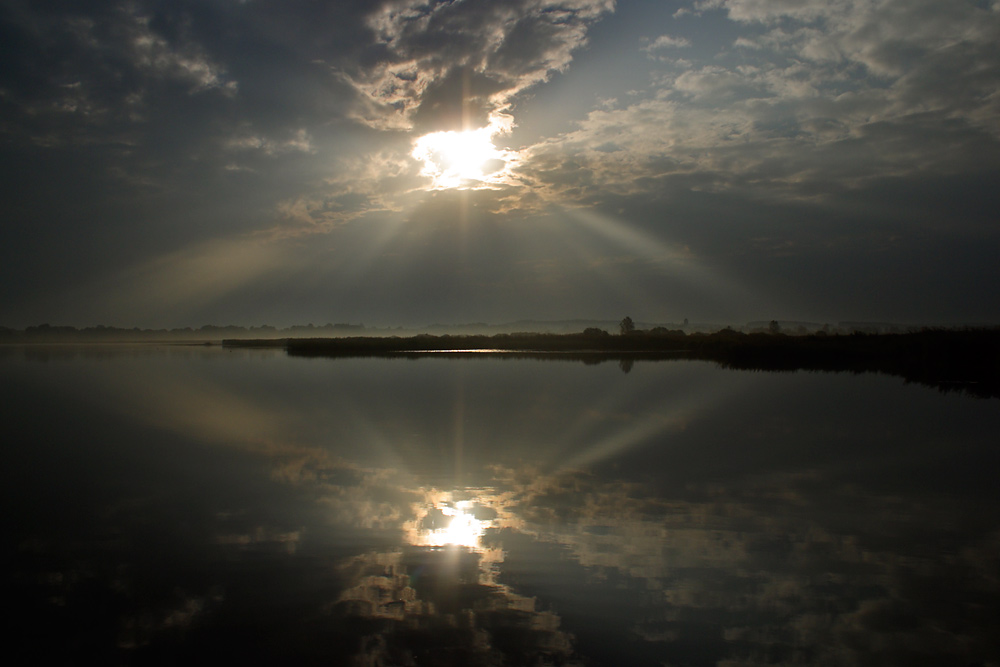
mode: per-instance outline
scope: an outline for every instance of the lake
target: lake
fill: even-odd
[[[120,664],[531,665],[885,665],[998,664],[1000,649],[1000,401],[949,393],[876,374],[736,372],[709,362],[530,359],[488,355],[406,358],[294,358],[281,351],[189,346],[8,346],[0,348],[5,584],[12,650],[34,656],[32,662]]]

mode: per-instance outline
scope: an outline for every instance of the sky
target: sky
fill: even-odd
[[[378,326],[574,319],[741,323],[752,320],[865,321],[932,324],[1000,322],[1000,0],[370,0],[0,0],[0,325],[18,328],[41,323],[159,327],[347,322]]]

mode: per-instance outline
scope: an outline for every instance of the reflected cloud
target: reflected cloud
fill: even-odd
[[[938,606],[941,582],[961,588],[961,599],[974,600],[986,586],[990,597],[1000,592],[996,577],[978,578],[984,562],[995,562],[994,536],[985,544],[976,540],[963,546],[960,556],[941,559],[934,548],[907,553],[914,528],[924,535],[920,543],[932,544],[950,529],[945,522],[917,527],[925,508],[916,506],[894,532],[890,516],[899,517],[898,499],[870,495],[857,488],[830,488],[820,476],[772,477],[752,489],[728,487],[714,489],[709,497],[697,501],[698,491],[678,489],[674,498],[650,494],[647,488],[582,474],[546,476],[529,471],[507,471],[510,479],[531,480],[511,489],[520,502],[513,510],[523,521],[517,531],[543,543],[557,544],[568,552],[565,567],[577,567],[589,585],[622,588],[622,630],[662,646],[666,655],[672,643],[685,644],[684,628],[719,629],[732,650],[724,664],[761,664],[777,653],[800,647],[787,664],[815,664],[818,657],[834,660],[838,654],[850,665],[876,660],[884,664],[905,665],[917,654],[946,661],[992,652],[988,621],[974,605],[958,610]],[[864,504],[868,513],[846,534],[835,528],[840,507]],[[796,498],[776,506],[770,494],[777,489],[795,489]]]
[[[371,553],[349,559],[339,566],[351,583],[331,609],[335,616],[379,621],[376,631],[363,638],[360,652],[353,657],[357,664],[404,663],[415,645],[428,645],[427,657],[450,664],[573,664],[573,636],[561,630],[559,615],[539,608],[536,599],[516,593],[511,587],[496,582],[505,556],[501,547],[484,545],[484,536],[517,522],[508,508],[512,499],[491,489],[465,489],[448,492],[433,489],[419,492],[421,499],[413,505],[414,518],[403,523],[403,546],[390,552]]]
[[[540,614],[532,589],[516,590],[507,568],[510,552],[514,572],[544,544],[557,545],[560,562],[544,565],[568,569],[572,579],[611,596],[617,618],[608,624],[664,654],[687,641],[684,628],[717,627],[709,618],[722,619],[720,630],[733,647],[729,664],[750,664],[787,646],[850,645],[851,659],[863,662],[881,653],[877,646],[895,647],[888,664],[903,664],[907,642],[940,657],[964,655],[959,636],[983,648],[986,628],[973,621],[972,632],[939,633],[932,639],[918,636],[946,612],[923,607],[920,588],[944,573],[928,570],[934,556],[906,557],[896,549],[908,536],[885,534],[886,517],[899,513],[898,500],[878,498],[850,488],[830,489],[817,475],[761,479],[754,488],[721,487],[694,501],[703,492],[679,489],[673,498],[655,494],[643,485],[578,473],[543,475],[532,469],[497,470],[498,488],[451,492],[419,491],[412,518],[404,523],[404,545],[398,550],[355,558],[345,564],[357,582],[338,599],[338,613],[379,619],[391,625],[366,643],[383,656],[398,656],[399,626],[418,627],[426,638],[448,628],[485,652],[493,641],[481,614],[515,610],[543,647],[581,648],[561,630],[558,616]],[[965,582],[991,560],[990,547],[968,547],[946,570]],[[841,505],[868,504],[871,517],[849,534],[839,534],[830,522]],[[811,648],[789,664],[811,664],[816,655]],[[777,511],[771,493],[784,488],[784,504]],[[892,624],[907,618],[924,620],[893,630]],[[539,626],[555,632],[538,635]],[[838,612],[820,611],[839,604]],[[554,593],[549,583],[538,589]]]
[[[368,632],[360,638],[360,648],[352,657],[352,664],[412,664],[418,660],[436,664],[488,665],[503,664],[583,664],[574,660],[573,636],[560,629],[561,618],[553,612],[539,609],[535,599],[519,595],[504,586],[479,583],[481,554],[458,547],[440,548],[405,547],[399,551],[369,554],[352,559],[341,565],[341,569],[353,583],[330,608],[331,615],[340,622],[365,618]]]
[[[123,479],[138,476],[136,488],[88,498],[83,541],[71,529],[57,534],[70,556],[60,562],[58,539],[23,540],[19,553],[33,564],[31,594],[80,611],[98,602],[80,582],[113,591],[125,611],[110,620],[125,656],[178,649],[175,637],[223,637],[233,627],[266,627],[339,664],[654,664],[658,663],[758,664],[782,655],[785,663],[906,664],[917,652],[940,663],[969,663],[996,654],[999,532],[992,506],[968,490],[968,474],[959,493],[930,482],[899,485],[899,468],[928,453],[906,442],[848,450],[848,441],[899,423],[879,406],[866,421],[836,389],[861,393],[857,405],[868,406],[891,384],[825,376],[734,374],[704,363],[637,363],[627,378],[614,367],[515,361],[299,360],[270,356],[233,358],[217,350],[177,365],[174,357],[72,358],[27,367],[41,377],[55,368],[68,387],[86,387],[90,408],[128,435],[112,448]],[[996,420],[979,405],[909,387],[905,405],[967,406],[982,427]],[[90,425],[61,454],[96,456],[95,475],[104,475],[101,433]],[[825,441],[791,463],[823,435],[823,418],[837,423],[834,442],[844,449],[831,458]],[[973,456],[980,441],[969,435],[963,449],[949,445],[948,456]],[[816,388],[817,411],[796,402],[804,386]],[[159,450],[134,434],[171,434]],[[446,480],[474,479],[469,487]]]

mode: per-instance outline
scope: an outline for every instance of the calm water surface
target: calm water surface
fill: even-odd
[[[0,347],[4,576],[13,648],[72,665],[90,657],[102,664],[213,663],[363,665],[664,665],[822,664],[827,665],[997,664],[1000,659],[1000,402],[947,394],[879,375],[735,372],[704,362],[583,363],[509,358],[295,359],[280,352],[183,347]]]

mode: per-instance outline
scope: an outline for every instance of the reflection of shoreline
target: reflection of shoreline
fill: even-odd
[[[226,348],[282,348],[291,356],[318,357],[395,357],[418,358],[429,354],[452,357],[493,356],[578,361],[594,363],[611,360],[620,362],[625,371],[635,361],[690,359],[712,361],[733,369],[779,371],[812,370],[836,372],[878,372],[897,376],[946,391],[960,391],[984,397],[1000,397],[1000,329],[970,329],[966,330],[927,330],[903,334],[802,335],[745,334],[730,330],[705,335],[673,331],[612,336],[604,332],[575,334],[513,334],[452,336],[362,337],[222,341]]]

